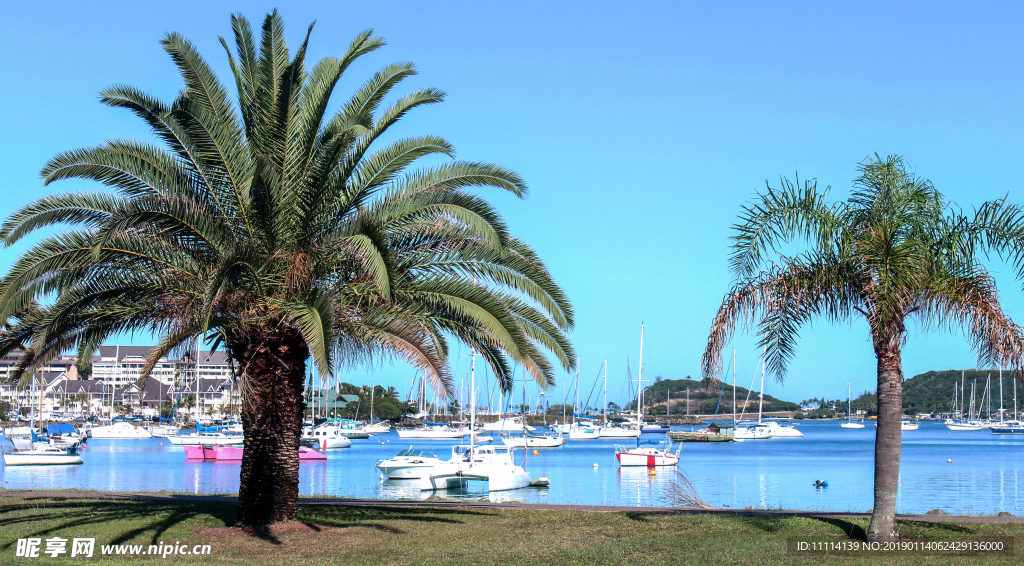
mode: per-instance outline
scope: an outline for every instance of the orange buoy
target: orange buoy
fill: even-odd
[[[327,445],[326,439],[323,439],[322,442],[322,450],[326,451]]]
[[[532,454],[534,455],[538,455],[539,453],[539,451],[535,449],[536,450],[533,450]]]

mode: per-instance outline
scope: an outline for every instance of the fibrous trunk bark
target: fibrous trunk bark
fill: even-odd
[[[242,394],[241,417],[245,436],[235,526],[263,531],[274,523],[295,520],[298,506],[299,463],[298,454],[305,405],[303,391],[308,348],[299,331],[282,325],[268,325],[264,332],[236,333],[229,336],[227,344],[232,356],[242,371]]]
[[[874,465],[874,507],[867,535],[869,542],[893,541],[899,538],[895,509],[898,490],[901,453],[901,422],[903,417],[901,353],[897,346],[876,351],[877,359],[877,424]]]

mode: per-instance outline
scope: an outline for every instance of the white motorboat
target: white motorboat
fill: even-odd
[[[919,429],[919,423],[915,421],[907,420],[901,420],[901,431],[915,431]],[[878,427],[877,421],[874,425],[877,430]]]
[[[95,439],[141,439],[152,438],[153,436],[149,431],[144,428],[125,422],[117,422],[113,424],[92,428],[90,432],[90,436]]]
[[[536,428],[524,423],[523,417],[518,416],[499,418],[498,421],[491,423],[485,423],[482,427],[484,431],[493,432],[532,432]]]
[[[803,437],[804,435],[797,429],[795,424],[791,424],[786,420],[779,421],[778,419],[765,419],[763,424],[767,425],[770,435],[774,438],[786,438]]]
[[[678,451],[675,453],[655,447],[651,445],[643,445],[632,448],[616,445],[615,450],[616,458],[621,466],[673,466],[678,464],[679,460]]]
[[[166,438],[174,445],[186,445],[190,446],[201,445],[215,446],[234,445],[240,445],[244,443],[244,436],[240,435],[231,435],[219,432],[200,432],[194,434],[174,436]]]
[[[398,436],[403,439],[422,439],[447,440],[461,438],[470,433],[468,431],[452,429],[445,426],[437,426],[430,428],[413,428],[397,429]]]
[[[381,460],[375,467],[389,479],[420,479],[426,471],[445,463],[435,455],[427,451],[410,448],[399,452],[395,457],[387,460]]]
[[[158,438],[166,438],[179,435],[181,428],[175,425],[158,425],[150,427],[149,431],[152,436]]]
[[[453,459],[425,471],[420,480],[420,488],[427,491],[456,488],[465,488],[469,481],[487,481],[489,491],[503,491],[528,487],[532,480],[524,468],[515,464],[513,460],[511,447],[501,446],[460,446],[453,447]]]
[[[841,428],[852,429],[862,429],[866,427],[863,421],[850,420],[841,424]]]
[[[531,448],[554,447],[562,446],[565,442],[565,438],[560,435],[526,435],[524,436],[517,436],[501,437],[501,441],[505,446]]]
[[[310,435],[301,437],[301,441],[311,446],[322,450],[346,448],[351,447],[352,442],[347,436],[343,435],[338,427],[330,426],[321,426],[314,429]]]
[[[734,428],[733,435],[734,439],[739,440],[750,440],[769,439],[773,436],[768,426],[764,423],[760,424],[755,423],[745,425],[739,424]]]
[[[376,423],[372,424],[364,425],[363,429],[365,432],[373,434],[385,434],[391,431],[391,426],[387,423]]]
[[[600,430],[600,438],[636,438],[640,436],[641,432],[638,428],[629,428],[610,426],[612,427],[602,427]]]
[[[601,434],[602,428],[598,427],[590,428],[578,427],[576,428],[570,428],[568,432],[569,440],[584,440],[597,439],[601,438]]]
[[[555,422],[550,428],[553,432],[560,434],[564,434],[569,433],[573,426],[571,423],[559,423]]]
[[[76,447],[61,447],[37,443],[37,447],[29,450],[18,450],[2,454],[5,466],[34,465],[77,465],[83,463],[82,457],[78,455]]]

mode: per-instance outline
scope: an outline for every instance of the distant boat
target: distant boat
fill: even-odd
[[[536,428],[526,424],[521,416],[512,416],[497,419],[498,421],[491,423],[485,423],[482,427],[484,431],[495,432],[522,432],[526,431],[531,432]]]
[[[861,429],[866,428],[862,419],[858,420],[854,419],[852,411],[852,388],[851,390],[852,382],[848,382],[848,408],[847,412],[848,418],[848,422],[842,423],[840,426],[847,429]]]
[[[413,428],[398,428],[397,432],[400,438],[405,439],[445,440],[462,438],[470,432],[467,430],[458,430],[445,426],[436,426],[428,428],[427,427]]]
[[[956,420],[950,419],[944,422],[947,428],[952,431],[977,431],[986,428],[983,422],[978,421]]]
[[[919,423],[909,420],[901,420],[901,431],[915,431],[919,429]],[[878,426],[876,421],[874,425],[877,430]]]
[[[536,448],[547,447],[557,447],[562,446],[565,442],[565,438],[560,435],[524,435],[526,436],[501,437],[501,441],[505,446],[514,447]]]
[[[670,431],[670,427],[667,423],[661,422],[649,423],[651,422],[644,422],[641,428],[642,433],[666,433]]]
[[[244,452],[243,448],[232,446],[185,446],[186,459],[192,460],[241,461]],[[298,450],[299,461],[310,460],[326,460],[327,456],[324,454],[303,446],[300,446]]]
[[[141,439],[152,438],[152,434],[144,428],[124,422],[116,422],[110,425],[91,428],[90,437],[97,439]]]
[[[167,438],[173,445],[194,446],[206,445],[211,446],[238,445],[245,443],[242,435],[227,434],[219,432],[196,432],[198,433],[186,435],[172,436]]]

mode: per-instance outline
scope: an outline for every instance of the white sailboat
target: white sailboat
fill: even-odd
[[[621,466],[670,466],[677,465],[679,461],[679,451],[683,445],[674,453],[649,445],[639,446],[639,439],[636,448],[631,448],[619,445],[615,445],[615,456]],[[638,380],[636,435],[638,439],[643,425],[642,407],[643,403],[642,375],[643,365],[643,336],[644,326],[642,322],[641,329]]]
[[[843,428],[850,429],[861,429],[865,428],[863,421],[854,419],[852,411],[852,382],[848,382],[848,408],[847,413],[848,417],[848,421],[839,425]]]
[[[368,433],[377,434],[382,434],[390,432],[391,428],[390,424],[384,421],[374,422],[373,412],[375,393],[375,383],[371,383],[371,398],[370,419],[370,423],[363,426],[363,430]]]

